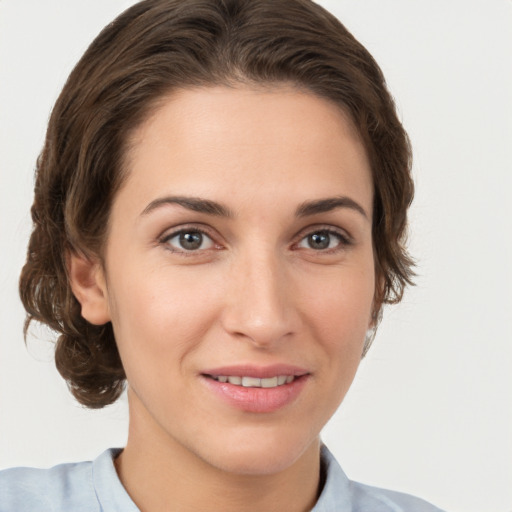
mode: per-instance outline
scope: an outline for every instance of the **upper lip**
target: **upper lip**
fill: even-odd
[[[212,368],[201,372],[201,374],[217,377],[218,376],[237,376],[242,377],[244,376],[258,378],[269,378],[277,376],[301,376],[309,374],[310,372],[304,368],[288,364],[276,364],[265,366],[260,366],[245,364],[241,365],[235,365]]]

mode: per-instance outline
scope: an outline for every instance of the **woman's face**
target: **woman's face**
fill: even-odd
[[[284,87],[263,90],[218,87],[191,89],[174,93],[134,134],[127,164],[128,178],[114,201],[105,256],[104,294],[106,315],[111,319],[129,384],[131,429],[145,442],[173,446],[220,469],[251,474],[271,473],[288,467],[317,443],[320,431],[343,399],[355,375],[370,322],[375,285],[372,239],[372,181],[367,156],[352,124],[337,108],[317,96]]]

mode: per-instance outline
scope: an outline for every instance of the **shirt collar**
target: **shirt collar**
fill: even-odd
[[[352,507],[350,485],[349,480],[332,454],[324,444],[321,448],[321,464],[326,477],[324,485],[318,500],[311,512],[331,512],[334,510],[342,510],[345,512],[352,512]]]

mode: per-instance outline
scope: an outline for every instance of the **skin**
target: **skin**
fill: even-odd
[[[129,494],[142,511],[236,510],[309,511],[319,495],[319,432],[343,400],[356,373],[371,317],[375,287],[374,262],[371,231],[373,188],[368,158],[354,128],[342,111],[323,99],[288,86],[260,89],[241,86],[189,89],[173,93],[134,134],[128,159],[128,177],[113,203],[103,263],[72,255],[69,268],[73,290],[82,306],[82,315],[93,324],[112,322],[129,385],[130,426],[127,446],[116,461],[118,473]],[[238,364],[264,366],[279,363],[296,364],[310,373],[299,397],[274,413],[245,412],[220,400],[204,384],[201,374],[207,368]],[[231,213],[230,217],[194,211],[180,205],[158,202],[169,195],[202,198],[222,204]],[[296,210],[306,202],[342,196],[352,199],[364,212],[348,205],[297,217]],[[175,234],[180,229],[205,231],[201,248],[186,251]],[[309,235],[330,230],[328,249],[312,247]]]

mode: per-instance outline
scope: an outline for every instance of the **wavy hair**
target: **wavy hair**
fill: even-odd
[[[101,257],[112,202],[125,176],[123,162],[130,133],[144,121],[158,105],[159,100],[178,88],[246,84],[273,85],[288,83],[327,99],[348,113],[364,144],[371,165],[374,187],[373,237],[377,286],[375,292],[375,324],[383,304],[400,302],[405,287],[412,280],[412,261],[405,248],[407,210],[412,200],[411,155],[409,140],[397,116],[394,103],[380,69],[370,54],[332,14],[310,0],[146,0],[132,6],[105,28],[91,44],[70,75],[52,111],[43,148],[37,162],[34,203],[32,207],[33,231],[29,242],[27,259],[20,278],[20,295],[27,312],[25,335],[31,321],[43,322],[59,334],[55,350],[56,365],[77,400],[88,407],[98,408],[114,402],[123,390],[125,376],[110,323],[102,326],[90,325],[81,315],[80,306],[70,288],[65,257],[72,251]]]

